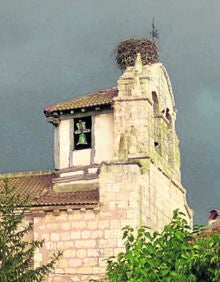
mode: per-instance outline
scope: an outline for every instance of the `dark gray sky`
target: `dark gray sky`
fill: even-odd
[[[114,61],[114,49],[120,41],[133,37],[149,37],[153,15],[159,34],[160,60],[166,66],[172,82],[178,113],[176,126],[180,141],[182,160],[182,181],[188,192],[188,202],[195,212],[195,223],[206,224],[210,208],[220,208],[220,148],[219,144],[220,136],[219,124],[220,102],[220,81],[219,77],[220,55],[219,49],[220,41],[220,20],[219,16],[220,4],[219,0],[110,0],[0,0],[0,97],[1,101],[0,122],[0,172],[6,172],[53,169],[53,127],[48,124],[42,113],[44,108],[50,104],[94,91],[115,86],[120,72]]]

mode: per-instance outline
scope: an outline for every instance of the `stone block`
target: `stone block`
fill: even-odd
[[[41,238],[45,240],[46,241],[44,242],[49,241],[50,235],[49,233],[41,233],[40,236],[35,236],[35,238]]]
[[[72,224],[72,228],[77,230],[81,230],[85,228],[86,228],[86,221],[82,219],[81,220],[73,221]]]
[[[95,220],[87,221],[87,226],[88,230],[93,230],[97,229],[98,223],[98,219]]]
[[[42,260],[42,254],[40,253],[35,253],[34,258],[35,262],[41,262]]]
[[[64,242],[59,242],[57,243],[57,247],[59,250],[59,243],[62,243],[63,248],[60,248],[62,250],[70,249],[75,248],[75,241],[71,241],[73,240]]]
[[[120,227],[120,220],[116,220],[112,219],[110,222],[110,227],[111,229],[115,229]]]
[[[70,234],[70,238],[71,240],[80,239],[81,237],[81,231],[71,231]]]
[[[71,222],[66,222],[61,224],[61,229],[64,230],[71,230],[72,227]]]
[[[112,239],[110,238],[116,239],[121,237],[122,235],[122,233],[120,229],[108,229],[110,230],[105,230],[104,233],[104,238],[107,239]]]
[[[68,249],[63,252],[63,257],[68,258],[72,258],[76,257],[76,250],[74,249]]]
[[[107,258],[111,256],[113,256],[113,248],[111,247],[112,248],[108,247],[106,247],[102,249],[102,256],[103,258]]]
[[[79,219],[83,219],[81,212],[78,210],[74,210],[74,213],[72,214],[71,215],[69,219],[71,220],[69,221],[78,221]]]
[[[88,220],[96,218],[95,217],[95,215],[93,211],[86,211],[86,213],[84,215],[84,220]]]
[[[100,229],[104,229],[109,228],[110,224],[110,221],[108,220],[99,220],[98,224],[98,228]]]
[[[82,239],[86,239],[91,238],[91,232],[87,230],[83,230],[85,231],[81,231],[81,237]]]
[[[60,233],[54,232],[55,233],[51,233],[50,237],[51,241],[56,241],[57,243],[60,239]]]
[[[55,242],[45,241],[45,243],[44,244],[46,249],[49,250],[55,250],[56,248],[56,243]]]
[[[69,241],[70,239],[70,232],[61,232],[60,235],[61,240],[65,241]]]
[[[48,230],[50,232],[58,230],[60,227],[58,223],[53,223],[49,222],[51,223],[46,223],[44,227],[42,224],[44,231],[45,229]]]
[[[82,259],[78,258],[71,258],[73,259],[68,259],[68,266],[74,269],[75,268],[81,267],[82,265]]]
[[[104,238],[104,231],[102,230],[95,230],[90,232],[90,237],[94,239]]]
[[[75,243],[76,248],[94,248],[96,245],[96,240],[76,240]]]
[[[79,249],[81,250],[77,250],[76,253],[76,257],[81,258],[85,258],[87,255],[87,250],[85,249]]]
[[[100,239],[99,238],[98,243],[100,249],[109,248],[113,248],[115,245],[116,247],[117,241],[116,239]]]
[[[99,264],[98,263],[99,261],[97,257],[92,257],[88,258],[84,258],[83,261],[83,265],[91,267],[89,266],[98,266]]]
[[[72,277],[79,277],[80,278],[80,276],[76,275],[76,271],[77,267],[81,266],[81,264],[78,266],[76,266],[72,267],[74,266],[66,267],[65,269],[66,273],[67,273]],[[80,281],[82,280],[78,280]],[[81,260],[80,261],[81,263]]]
[[[100,254],[99,250],[96,248],[92,249],[87,249],[87,253],[88,257],[98,257]]]

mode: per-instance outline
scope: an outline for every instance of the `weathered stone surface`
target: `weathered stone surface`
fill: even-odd
[[[63,256],[57,264],[55,271],[50,277],[48,281],[88,281],[104,275],[106,265],[104,259],[110,256],[115,256],[123,249],[121,229],[126,225],[130,225],[137,229],[140,225],[148,225],[154,230],[161,230],[166,223],[170,221],[174,209],[178,208],[184,212],[189,223],[192,219],[192,214],[186,202],[186,190],[181,186],[179,141],[175,129],[176,114],[173,93],[167,72],[161,63],[143,66],[139,58],[134,67],[128,67],[118,81],[118,96],[113,99],[113,111],[95,115],[94,122],[94,149],[83,150],[75,153],[71,151],[71,140],[66,141],[70,137],[71,120],[61,120],[56,141],[58,148],[56,153],[60,156],[56,159],[57,168],[65,168],[71,165],[84,165],[93,162],[100,165],[96,181],[99,188],[99,207],[95,210],[74,210],[70,208],[66,211],[62,211],[55,217],[52,212],[48,212],[42,217],[34,216],[34,238],[39,240],[46,238],[46,244],[36,255],[35,265],[45,262],[49,255],[57,249],[63,250]],[[63,134],[62,138],[58,141],[60,134]],[[78,174],[74,170],[73,177]],[[78,171],[83,171],[80,166]],[[68,178],[72,174],[68,172]],[[89,183],[89,179],[83,182]]]

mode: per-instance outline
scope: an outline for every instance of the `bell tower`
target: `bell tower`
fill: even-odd
[[[175,128],[176,113],[174,99],[170,80],[165,68],[161,63],[157,63],[145,65],[142,64],[141,55],[138,53],[134,66],[128,66],[118,81],[118,96],[114,98],[114,156],[116,160],[120,161],[140,159],[150,159],[152,163],[160,167],[162,171],[170,171],[174,177],[180,181],[180,160],[179,143]]]
[[[173,211],[178,208],[185,213],[189,224],[192,220],[192,213],[186,201],[186,191],[181,182],[179,141],[175,130],[176,110],[172,88],[168,74],[163,64],[157,61],[157,56],[151,51],[149,60],[149,54],[136,53],[133,60],[125,59],[129,64],[123,66],[123,72],[118,80],[117,87],[92,93],[53,105],[45,109],[45,114],[50,122],[54,125],[55,131],[55,177],[53,181],[53,190],[57,193],[75,191],[99,191],[99,207],[98,212],[110,215],[110,219],[118,219],[115,227],[118,238],[122,227],[128,224],[135,227],[142,225],[150,226],[154,230],[160,230],[170,221]],[[147,48],[149,52],[151,46],[147,40]]]
[[[116,59],[123,72],[119,78],[116,87],[95,92],[55,104],[46,108],[44,112],[49,122],[54,125],[54,146],[55,166],[49,187],[42,187],[41,192],[45,205],[43,210],[48,210],[49,214],[40,215],[37,219],[35,228],[41,236],[43,226],[51,240],[50,246],[57,247],[57,240],[64,248],[64,259],[57,272],[63,274],[57,281],[64,279],[63,273],[67,273],[66,280],[85,281],[104,278],[106,266],[103,262],[107,257],[116,256],[123,250],[122,229],[128,225],[136,229],[142,225],[148,226],[154,231],[162,231],[165,225],[170,222],[174,210],[178,209],[185,214],[188,224],[192,224],[192,212],[186,201],[186,191],[181,182],[179,141],[175,130],[176,112],[175,103],[171,85],[168,74],[162,63],[158,62],[157,48],[154,42],[144,39],[130,39],[122,42],[118,47]]]

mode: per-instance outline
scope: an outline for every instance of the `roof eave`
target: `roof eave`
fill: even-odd
[[[113,100],[111,103],[99,104],[91,106],[75,108],[71,108],[63,110],[56,110],[48,112],[44,111],[44,115],[46,116],[48,122],[53,124],[55,126],[59,125],[60,122],[63,116],[70,116],[74,117],[77,114],[92,112],[96,112],[104,110],[108,110],[112,109],[113,104]]]
[[[93,210],[98,212],[99,210],[99,203],[97,200],[97,202],[81,204],[77,204],[59,205],[32,205],[30,209],[27,213],[32,215],[35,216],[44,216],[46,213],[51,212],[55,215],[59,215],[59,213],[64,211],[70,214],[74,212],[75,210],[79,210],[82,212],[86,211],[87,210]]]

